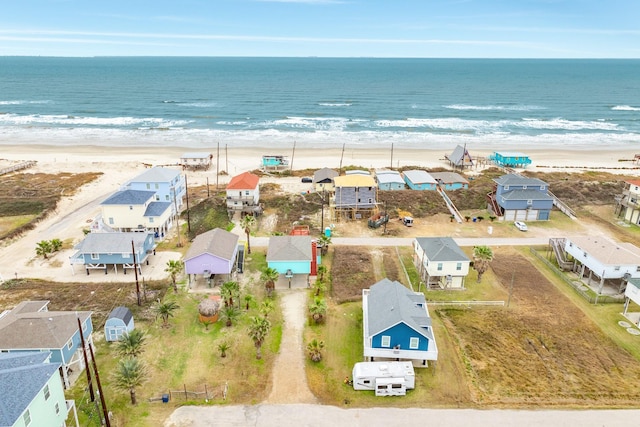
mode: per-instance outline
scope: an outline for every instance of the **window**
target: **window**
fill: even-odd
[[[50,390],[48,384],[44,386],[44,396],[45,400],[48,400],[50,396]]]
[[[390,347],[390,341],[391,337],[389,336],[382,336],[381,339],[381,346],[384,347]]]
[[[522,189],[525,190],[527,189],[527,185],[523,185]]]
[[[159,184],[157,183],[155,183],[155,188],[156,190],[159,189]]]
[[[122,253],[121,256],[122,254],[122,258],[129,258],[130,254],[128,253]]]
[[[456,265],[456,271],[461,271],[462,269],[462,263],[460,262],[459,261]]]
[[[152,223],[154,222],[154,218],[153,217],[149,217],[149,222]]]
[[[67,342],[67,347],[70,351],[72,349],[73,345],[73,339],[70,339],[68,343]]]
[[[59,404],[60,403],[56,403],[55,406],[55,411],[56,415],[58,415],[60,411]]]
[[[159,194],[158,196],[156,193],[155,198],[155,200],[158,201],[160,200]]]
[[[614,269],[615,271],[619,271],[621,267],[619,266],[615,266]]]
[[[169,195],[165,195],[165,199],[166,201],[170,201]]]
[[[148,189],[152,188],[150,186],[150,183],[146,183],[146,188]]]
[[[114,224],[114,220],[113,217],[109,217],[108,221],[110,225],[113,225]]]
[[[94,260],[99,260],[100,257],[99,254],[95,253],[91,253],[91,259]]]
[[[507,185],[505,186],[504,187],[505,192],[507,190],[509,190],[509,186]]]
[[[27,409],[23,416],[23,419],[25,426],[29,426],[31,423],[30,411]]]
[[[133,206],[131,204],[129,207],[130,210],[133,210]]]
[[[246,190],[245,193],[246,196],[249,196],[250,195],[250,191],[248,190]]]
[[[419,345],[419,338],[417,337],[411,337],[410,340],[409,348],[412,349],[418,349]]]
[[[544,191],[546,187],[544,185],[539,188],[541,189],[539,190]]]
[[[438,263],[437,266],[437,271],[442,271],[443,269],[443,265],[442,263]]]
[[[527,201],[527,205],[531,206],[532,204],[532,200],[530,199],[528,200]]]

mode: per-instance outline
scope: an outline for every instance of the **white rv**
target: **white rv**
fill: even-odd
[[[392,362],[361,362],[355,364],[352,373],[352,378],[354,390],[374,390],[376,396],[386,396],[405,395],[407,389],[415,389],[415,372],[411,361],[394,361]]]

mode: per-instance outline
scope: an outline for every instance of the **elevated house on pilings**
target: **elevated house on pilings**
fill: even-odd
[[[487,195],[488,210],[501,220],[510,221],[522,221],[549,220],[551,211],[553,207],[554,198],[549,193],[547,183],[537,178],[530,178],[517,174],[507,174],[493,180],[496,184],[492,192]]]
[[[353,174],[334,177],[335,193],[333,197],[330,201],[330,206],[334,213],[335,219],[357,219],[368,218],[374,214],[377,209],[377,185],[374,179],[371,175]]]
[[[180,159],[180,163],[184,169],[193,170],[208,170],[211,166],[212,162],[213,154],[204,152],[189,152],[182,155]]]
[[[614,296],[622,294],[627,286],[627,282],[631,279],[640,279],[640,249],[631,243],[618,243],[601,236],[596,237],[588,236],[568,237],[565,241],[565,252],[571,256],[567,259],[573,262],[572,270],[590,287],[599,295],[609,295]]]
[[[474,162],[466,147],[458,145],[451,154],[445,154],[445,158],[449,161],[450,166],[455,170],[463,170],[466,168],[470,168],[474,166]]]
[[[625,187],[622,194],[616,196],[616,200],[615,213],[618,218],[623,218],[625,221],[636,225],[640,225],[640,180],[629,180],[625,182]]]

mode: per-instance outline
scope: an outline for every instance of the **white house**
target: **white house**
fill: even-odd
[[[640,249],[630,243],[618,243],[601,236],[579,236],[565,239],[565,250],[572,258],[574,263],[573,270],[578,273],[580,277],[586,277],[589,285],[595,280],[598,294],[602,294],[606,281],[620,292],[624,289],[628,280],[632,278],[640,278]]]
[[[155,191],[133,190],[123,190],[115,193],[101,203],[101,212],[103,224],[113,231],[128,232],[153,232],[158,237],[162,237],[172,226],[172,210],[173,202],[156,200],[156,195]]]
[[[414,253],[414,263],[420,275],[422,281],[426,284],[427,288],[434,286],[444,289],[464,289],[465,279],[469,272],[470,264],[470,260],[451,237],[420,237],[415,239],[413,243]]]
[[[231,212],[243,212],[252,213],[259,209],[259,177],[249,172],[245,172],[232,178],[226,187],[227,209]]]

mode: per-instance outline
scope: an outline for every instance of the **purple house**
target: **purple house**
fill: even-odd
[[[219,228],[215,228],[197,236],[194,240],[185,257],[185,271],[189,277],[189,283],[192,279],[192,276],[203,275],[206,279],[210,279],[214,276],[221,275],[227,275],[227,277],[235,270],[238,251],[238,235],[228,232]]]

